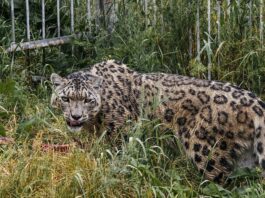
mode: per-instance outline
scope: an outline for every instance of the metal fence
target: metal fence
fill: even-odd
[[[231,5],[232,1],[230,0],[223,1],[219,0],[206,0],[208,1],[198,0],[194,1],[188,0],[189,4],[187,5],[196,4],[197,7],[195,15],[195,28],[191,27],[188,33],[189,35],[189,54],[191,59],[194,55],[199,62],[203,50],[211,49],[211,36],[214,30],[217,37],[218,44],[221,44],[222,40],[220,33],[222,28],[221,23],[221,14],[227,16],[226,18],[230,18],[231,9],[234,9]],[[12,42],[7,50],[9,52],[33,49],[44,47],[62,45],[71,42],[72,39],[80,36],[82,32],[75,32],[75,21],[80,19],[76,19],[76,13],[74,13],[76,0],[70,0],[70,34],[66,35],[62,35],[61,30],[61,9],[63,5],[61,0],[56,0],[57,20],[57,37],[51,38],[46,38],[46,29],[45,4],[45,0],[41,0],[41,7],[42,29],[41,27],[42,37],[40,40],[35,40],[31,38],[30,15],[30,11],[29,0],[24,1],[26,9],[26,42],[17,42],[16,38],[16,34],[14,6],[14,0],[10,0],[11,17],[12,25]],[[86,6],[86,12],[85,16],[87,20],[86,26],[87,26],[86,30],[91,30],[91,24],[92,18],[95,22],[95,29],[100,25],[100,17],[104,14],[105,19],[108,18],[108,25],[110,29],[114,29],[114,24],[117,20],[118,6],[122,1],[125,5],[127,0],[83,0]],[[161,31],[163,31],[163,11],[165,2],[173,11],[174,2],[176,4],[175,0],[133,0],[139,4],[145,15],[145,19],[146,27],[150,25],[155,26],[159,22],[162,28]],[[248,15],[249,30],[251,33],[254,19],[253,20],[252,11],[254,5],[259,8],[259,37],[262,47],[264,44],[264,0],[249,0],[247,3],[249,8]],[[200,17],[201,11],[200,7],[202,3],[205,7],[207,4],[207,30],[201,30]],[[206,45],[204,45],[204,49],[202,49],[201,44],[202,39],[201,34],[202,31],[207,32]],[[211,79],[211,53],[208,53],[208,79]],[[216,27],[213,27],[212,16],[213,12],[215,12]],[[236,0],[236,5],[241,6],[239,5],[247,1]],[[196,39],[193,39],[193,35],[196,35]],[[227,6],[222,6],[223,3]]]
[[[74,30],[75,24],[74,1],[75,0],[70,0],[70,22],[71,20],[70,26],[71,34],[69,35],[61,35],[61,22],[60,11],[62,6],[60,0],[56,0],[57,12],[57,35],[58,37],[46,39],[46,35],[45,22],[46,21],[45,14],[45,0],[41,0],[41,4],[42,26],[42,39],[40,40],[31,40],[30,27],[30,17],[29,0],[25,0],[26,14],[26,34],[27,42],[16,43],[15,26],[14,0],[10,0],[11,17],[12,25],[12,41],[11,46],[6,50],[9,52],[33,49],[43,47],[53,46],[65,44],[70,42],[74,37],[78,37],[78,34],[74,34],[75,28]],[[88,25],[91,25],[91,0],[86,0],[87,12],[87,17]]]

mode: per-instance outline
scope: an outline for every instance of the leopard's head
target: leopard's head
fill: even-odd
[[[60,108],[62,111],[68,127],[71,132],[80,131],[85,123],[91,123],[95,118],[99,112],[101,108],[101,91],[102,79],[101,77],[85,74],[87,75],[74,75],[70,78],[64,78],[54,73],[51,76],[51,80],[53,87],[53,93],[51,97],[51,105],[56,108]]]

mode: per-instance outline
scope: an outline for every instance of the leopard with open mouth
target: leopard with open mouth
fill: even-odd
[[[204,174],[206,178],[218,182],[223,182],[235,167],[241,164],[242,159],[247,153],[251,153],[250,158],[250,163],[256,162],[265,170],[265,103],[251,92],[228,83],[204,80],[179,75],[159,73],[142,74],[130,69],[125,65],[115,60],[109,60],[94,65],[90,68],[75,72],[64,78],[54,73],[50,76],[54,89],[51,99],[52,106],[62,109],[68,128],[72,131],[80,131],[85,125],[96,126],[100,116],[103,121],[104,126],[112,133],[123,126],[127,119],[138,120],[143,110],[150,113],[150,117],[159,119],[164,126],[171,129],[182,143],[187,156],[192,159],[198,170]],[[154,100],[159,104],[153,109]],[[248,161],[244,157],[243,161]]]

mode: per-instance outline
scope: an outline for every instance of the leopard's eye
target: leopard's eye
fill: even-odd
[[[84,103],[89,103],[93,100],[92,99],[86,98],[84,101]]]
[[[65,102],[70,102],[70,99],[67,97],[63,97],[65,96],[61,97],[61,99]]]
[[[87,103],[91,104],[94,104],[95,102],[95,100],[93,99],[87,98],[84,100],[85,101],[83,102],[89,104]]]

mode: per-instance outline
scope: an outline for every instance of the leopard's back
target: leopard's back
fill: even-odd
[[[236,165],[237,161],[241,158],[242,154],[252,151],[261,167],[265,169],[264,143],[265,145],[265,132],[264,115],[265,103],[251,92],[232,85],[228,83],[204,80],[177,75],[161,73],[141,74],[130,69],[125,65],[115,61],[111,60],[94,65],[89,71],[91,74],[103,77],[104,81],[104,86],[101,95],[103,116],[106,127],[113,132],[117,129],[123,126],[127,119],[138,120],[142,115],[141,111],[151,115],[150,118],[159,118],[166,128],[171,128],[183,144],[186,153],[193,161],[200,171],[209,179],[219,182],[224,181]],[[157,103],[154,108],[154,102]]]

